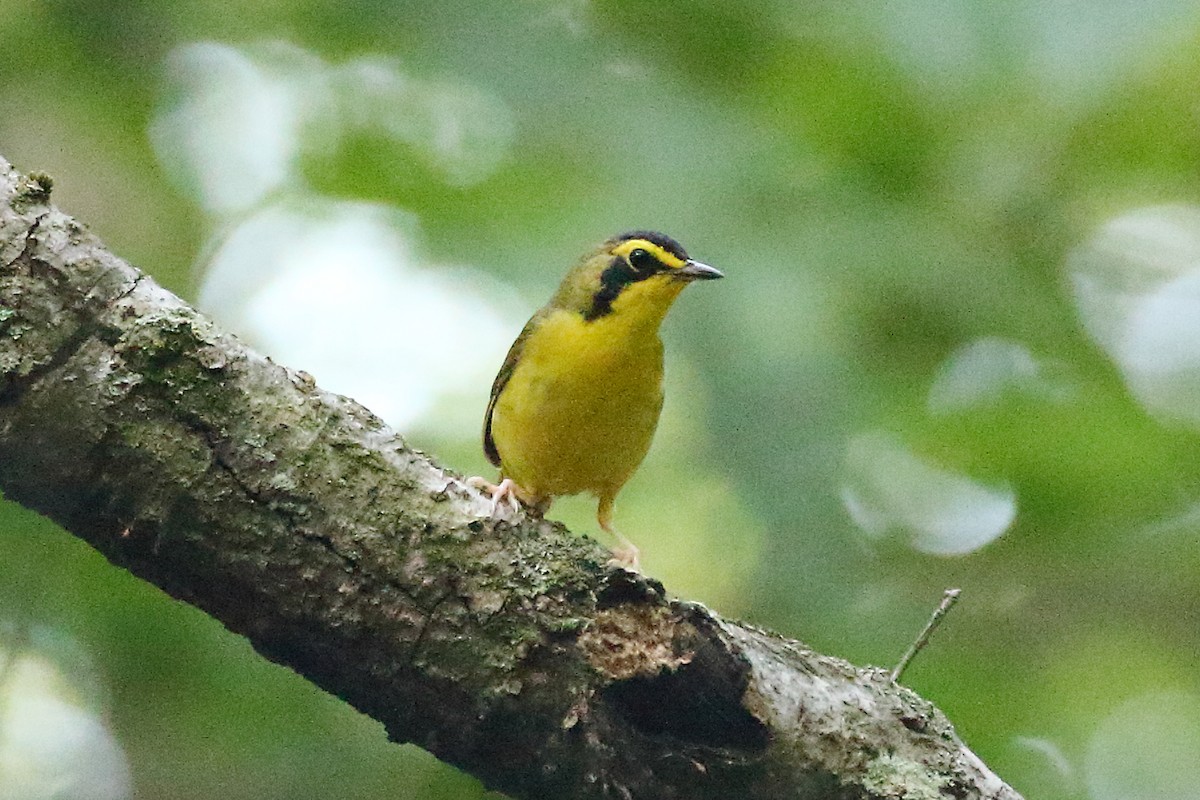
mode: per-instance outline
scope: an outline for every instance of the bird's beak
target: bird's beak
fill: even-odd
[[[724,277],[723,273],[713,267],[697,261],[689,259],[685,264],[673,274],[686,281],[719,279]]]

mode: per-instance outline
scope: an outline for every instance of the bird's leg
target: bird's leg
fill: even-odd
[[[549,496],[542,496],[530,495],[527,497],[521,497],[521,501],[525,504],[527,512],[538,518],[542,518],[548,510],[552,502],[553,498]]]
[[[631,541],[617,530],[612,523],[612,517],[614,496],[604,496],[599,499],[597,519],[602,530],[613,536],[618,541],[618,546],[612,550],[613,557],[609,563],[629,569],[636,572],[640,572],[640,551]]]

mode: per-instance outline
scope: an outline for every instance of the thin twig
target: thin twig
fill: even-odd
[[[933,633],[947,614],[957,601],[961,593],[961,589],[952,588],[946,590],[940,603],[919,635],[892,671],[890,677],[893,682],[898,682],[904,671],[915,656],[927,643]]]

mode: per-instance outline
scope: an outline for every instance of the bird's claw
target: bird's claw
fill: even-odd
[[[623,568],[635,572],[640,573],[640,551],[637,547],[627,540],[617,547],[612,549],[612,557],[608,563],[612,566]]]
[[[515,515],[520,509],[520,500],[518,496],[519,488],[511,478],[502,479],[499,484],[494,484],[481,477],[476,476],[467,479],[466,484],[488,495],[491,501],[491,516],[495,517],[503,502]]]

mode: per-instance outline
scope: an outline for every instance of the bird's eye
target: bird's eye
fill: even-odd
[[[659,266],[658,260],[652,255],[644,249],[638,248],[631,251],[628,256],[628,260],[631,266],[635,271],[648,273],[656,270]]]

